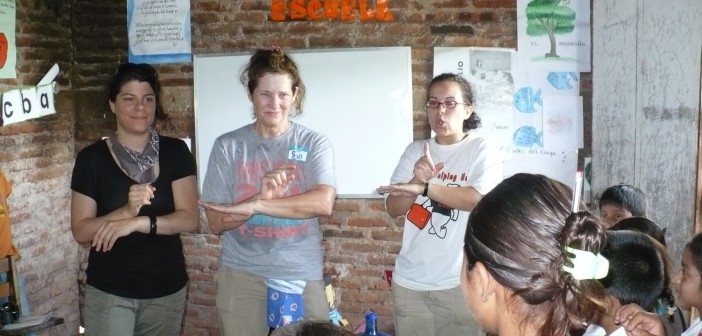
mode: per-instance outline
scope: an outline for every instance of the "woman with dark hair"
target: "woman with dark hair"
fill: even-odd
[[[390,180],[391,185],[378,187],[378,192],[388,194],[385,205],[388,213],[391,217],[405,216],[402,247],[396,260],[392,285],[396,333],[403,336],[468,335],[484,335],[482,331],[464,308],[465,304],[460,290],[461,250],[468,216],[479,199],[503,178],[501,158],[497,147],[474,131],[481,123],[473,108],[473,95],[470,84],[459,74],[446,73],[435,77],[428,86],[426,111],[429,123],[436,136],[427,140],[417,140],[408,145]]]
[[[165,117],[160,104],[160,83],[155,69],[151,65],[126,63],[121,65],[108,83],[109,105],[116,118],[116,132],[80,151],[76,159],[72,178],[71,219],[73,236],[79,243],[91,245],[87,273],[87,284],[83,309],[86,335],[153,335],[172,336],[179,335],[185,306],[187,277],[180,233],[195,230],[199,220],[195,161],[186,144],[181,140],[160,135],[155,128],[155,119]]]
[[[571,329],[584,328],[586,318],[604,309],[604,292],[595,279],[603,277],[607,274],[607,262],[599,253],[606,243],[606,233],[595,217],[584,211],[572,213],[572,192],[566,185],[541,175],[517,174],[503,181],[481,199],[471,213],[464,242],[465,260],[461,286],[470,310],[481,325],[490,333],[501,335],[516,335],[565,336]]]

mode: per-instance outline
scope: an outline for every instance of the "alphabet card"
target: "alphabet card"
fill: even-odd
[[[37,118],[56,113],[55,107],[54,90],[56,83],[51,81],[51,83],[39,86],[12,90],[2,93],[0,101],[2,102],[1,107],[1,114],[3,121],[3,125],[7,125]]]

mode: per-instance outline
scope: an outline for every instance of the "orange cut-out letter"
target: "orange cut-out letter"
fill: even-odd
[[[341,0],[341,20],[348,21],[354,20],[355,18],[354,8],[355,6],[355,0]]]
[[[318,20],[322,18],[323,16],[323,12],[319,12],[322,7],[322,4],[320,0],[312,0],[308,2],[307,7],[307,13],[312,20]]]
[[[335,19],[338,15],[339,8],[339,4],[338,0],[325,0],[324,3],[324,12],[326,17],[330,19]]]
[[[304,18],[307,14],[306,10],[304,6],[304,0],[292,0],[290,3],[290,11],[291,9],[290,15],[291,19],[300,19]]]
[[[361,21],[366,21],[371,20],[375,18],[375,14],[374,11],[367,8],[367,0],[359,0],[358,2],[358,6],[359,16]]]
[[[393,16],[391,12],[389,11],[388,7],[387,0],[376,0],[376,8],[377,6],[376,18],[381,21],[393,21]]]
[[[271,3],[271,19],[275,21],[284,21],[286,17],[286,0],[272,0]]]

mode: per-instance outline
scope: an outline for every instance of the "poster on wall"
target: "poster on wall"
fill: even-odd
[[[555,72],[545,73],[535,72],[531,73],[517,72],[514,77],[515,85],[514,103],[515,107],[513,146],[525,148],[570,149],[583,147],[583,107],[582,98],[579,94],[579,74],[572,72]]]
[[[16,58],[15,32],[16,18],[16,9],[15,0],[0,0],[0,78],[16,78]]]
[[[191,63],[190,1],[186,0],[128,0],[127,7],[128,14],[127,19],[129,46],[129,61],[133,63],[148,63],[152,64],[163,63]]]
[[[517,0],[517,14],[518,52],[520,67],[531,72],[547,72],[551,71],[574,72],[591,72],[590,1],[550,0]]]

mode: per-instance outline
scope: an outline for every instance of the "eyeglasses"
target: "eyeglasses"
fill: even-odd
[[[426,103],[426,107],[431,108],[438,108],[442,105],[447,109],[452,109],[458,107],[456,106],[460,104],[467,105],[471,105],[468,103],[461,103],[454,101],[447,101],[441,102],[434,100],[428,100]]]

